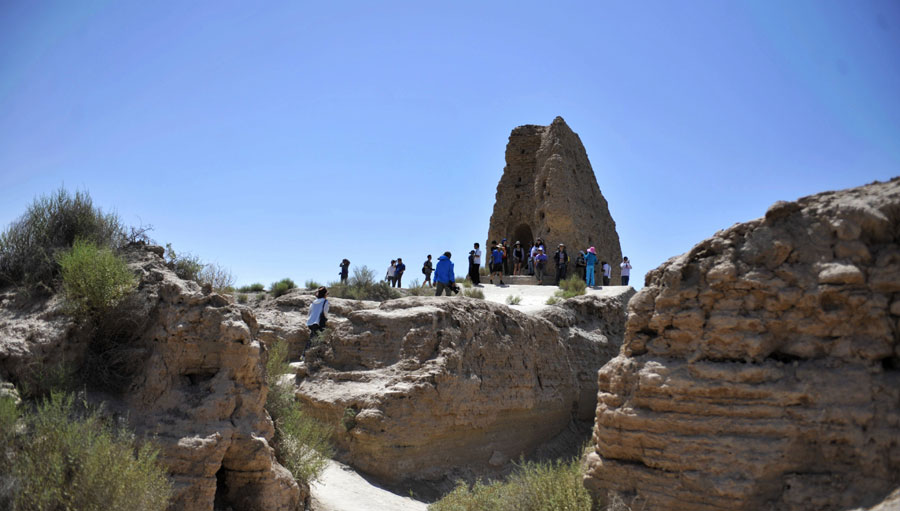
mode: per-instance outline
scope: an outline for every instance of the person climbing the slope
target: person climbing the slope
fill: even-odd
[[[329,304],[326,297],[328,292],[326,287],[319,287],[316,292],[316,299],[311,303],[309,315],[307,323],[310,333],[309,337],[303,349],[302,356],[305,361],[305,353],[309,348],[313,339],[317,337],[325,328],[327,320],[326,314],[329,309]]]

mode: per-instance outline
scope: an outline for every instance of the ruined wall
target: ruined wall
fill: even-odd
[[[874,505],[900,483],[900,178],[849,190],[830,192],[772,206],[763,218],[722,231],[648,274],[645,287],[631,300],[623,352],[600,371],[597,416],[585,485],[599,494],[609,490],[636,495],[653,510],[829,510]]]
[[[613,271],[613,282],[618,282],[619,270],[622,254],[614,222],[609,212],[607,200],[602,195],[586,152],[577,134],[572,131],[561,117],[557,117],[549,126],[526,125],[517,127],[511,132],[506,150],[506,166],[497,187],[496,198],[485,246],[489,248],[490,241],[507,238],[511,247],[518,239],[527,250],[528,243],[540,236],[544,241],[551,256],[559,243],[565,243],[573,264],[578,251],[595,245],[599,260],[609,261]]]

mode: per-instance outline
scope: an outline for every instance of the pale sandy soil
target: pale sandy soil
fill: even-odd
[[[505,304],[508,296],[517,296],[521,297],[520,305],[510,305],[511,308],[527,313],[533,313],[549,306],[545,303],[559,288],[553,285],[538,286],[534,285],[518,285],[498,286],[483,282],[481,289],[484,293],[486,300]],[[630,288],[625,286],[608,286],[603,288],[587,289],[587,294],[594,294],[600,296],[614,296],[625,291]]]
[[[311,507],[313,511],[427,511],[427,504],[406,497],[400,496],[373,485],[349,467],[334,461],[330,461],[320,478],[311,485]]]

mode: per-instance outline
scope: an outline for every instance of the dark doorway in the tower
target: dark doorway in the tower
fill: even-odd
[[[521,242],[522,246],[527,249],[530,247],[530,243],[534,240],[532,231],[530,227],[526,224],[521,224],[515,228],[513,238],[510,243],[510,246],[517,241]]]

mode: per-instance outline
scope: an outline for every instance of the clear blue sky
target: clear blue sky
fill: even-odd
[[[0,2],[0,225],[18,218],[32,198],[62,186],[89,190],[97,205],[116,210],[127,223],[153,224],[153,238],[232,269],[240,284],[281,279],[333,281],[342,257],[383,271],[392,257],[403,256],[415,278],[425,254],[453,250],[458,265],[474,241],[484,241],[510,129],[523,124],[548,124],[559,114],[580,135],[618,228],[624,254],[632,258],[639,284],[644,273],[724,227],[761,216],[773,201],[859,185],[900,175],[900,1],[746,1],[699,0],[551,2],[40,2],[8,0]]]

